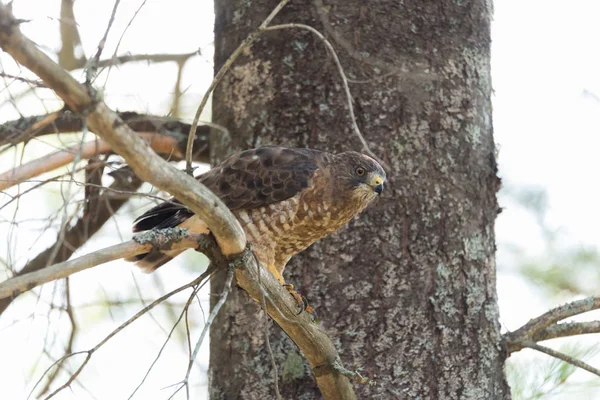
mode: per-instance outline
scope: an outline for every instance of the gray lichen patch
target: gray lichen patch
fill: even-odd
[[[233,67],[230,72],[224,79],[223,84],[224,88],[223,92],[227,97],[226,101],[232,109],[236,128],[239,127],[255,112],[247,109],[248,103],[247,99],[254,97],[258,94],[257,88],[260,87],[260,96],[254,101],[266,105],[272,101],[274,96],[274,86],[273,77],[271,73],[271,61],[266,61],[258,59],[252,59],[246,63]],[[251,57],[251,53],[247,52],[248,56]]]
[[[185,229],[176,227],[174,228],[169,228],[158,230],[152,230],[144,232],[134,236],[132,239],[133,240],[140,244],[148,244],[148,243],[156,245],[158,240],[162,237],[165,242],[175,243],[188,236],[189,232]]]
[[[480,260],[484,260],[486,256],[487,252],[486,251],[483,237],[480,232],[470,237],[463,239],[464,248],[465,254],[465,258],[473,261]]]
[[[284,384],[289,383],[295,380],[303,378],[305,374],[304,367],[304,360],[300,355],[295,352],[289,352],[283,364],[282,371],[282,380]]]

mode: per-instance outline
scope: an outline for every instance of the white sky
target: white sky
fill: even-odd
[[[510,187],[537,186],[547,189],[549,202],[548,221],[566,233],[564,245],[586,244],[597,247],[599,225],[596,152],[600,144],[600,23],[600,1],[500,0],[495,3],[492,64],[493,71],[495,140],[500,146],[499,165],[503,182]],[[183,88],[187,90],[183,100],[185,112],[192,114],[212,74],[212,1],[172,0],[168,2],[149,0],[124,37],[117,54],[182,53],[202,48],[204,57],[191,60],[185,68]],[[145,316],[111,340],[103,349],[97,352],[82,375],[87,391],[77,386],[60,394],[57,399],[89,399],[88,391],[100,399],[124,398],[130,394],[155,356],[164,336],[157,324]],[[511,330],[556,304],[544,298],[542,292],[523,281],[516,273],[504,248],[510,244],[519,244],[532,256],[541,255],[545,249],[534,219],[501,194],[500,201],[505,208],[497,223],[499,277],[498,286],[502,326]],[[32,361],[40,355],[48,323],[57,324],[55,313],[48,318],[45,314],[54,286],[46,285],[41,301],[32,296],[24,296],[0,320],[0,398],[22,398],[32,371]],[[129,265],[117,262],[76,275],[71,280],[74,304],[90,304],[90,296],[101,300],[107,292],[122,299],[134,297],[132,282],[135,277],[146,299],[152,299],[192,279],[196,272],[184,268],[185,261],[161,270],[153,277],[140,274]],[[113,69],[105,89],[105,99],[112,108],[162,114],[168,113],[176,71],[172,63],[155,65],[131,64]],[[58,0],[14,0],[14,13],[20,18],[33,20],[23,26],[24,33],[37,42],[55,51],[58,47]],[[167,348],[155,370],[135,398],[164,399],[171,393],[163,388],[180,380],[185,373],[187,351],[178,338]],[[133,314],[138,307],[114,308],[110,316],[103,307],[88,307],[76,314],[84,332],[74,348],[86,349],[94,345],[117,325]],[[86,56],[92,54],[105,29],[113,2],[77,0],[75,9]],[[24,224],[20,229],[16,254],[6,250],[15,247],[15,242],[8,242],[14,233],[0,233],[0,257],[4,259],[14,255],[21,261],[53,241],[52,235],[46,235],[29,250],[36,237]],[[115,44],[141,1],[123,0],[105,50],[104,57],[113,54]],[[41,92],[42,97],[28,96],[18,102],[18,110],[26,114],[36,114],[55,109],[59,103],[49,92]],[[29,218],[41,218],[57,205],[36,203],[36,199],[25,197],[20,206],[33,210]],[[206,358],[194,369],[194,383],[199,397],[204,395]],[[80,251],[87,252],[121,241],[113,234],[104,234]],[[18,111],[7,102],[0,102],[0,122],[19,117]],[[57,144],[48,140],[40,140],[27,149],[31,158]],[[125,238],[130,235],[127,227],[139,202],[125,210],[121,231]],[[15,73],[14,65],[5,54],[0,54],[0,69]],[[561,398],[600,398],[591,393],[571,392]],[[165,329],[169,329],[166,312],[161,308],[154,313]],[[198,338],[202,320],[196,306],[193,337]],[[0,210],[1,222],[11,218],[12,210]],[[15,95],[20,92],[18,85],[10,85],[10,94]],[[7,168],[8,159],[2,158],[0,172]],[[37,377],[45,367],[46,359],[35,371]],[[524,351],[513,357],[533,358]],[[0,89],[0,97],[5,100],[9,91]],[[589,377],[583,372],[576,378],[584,380]],[[32,311],[38,313],[34,318],[27,318]],[[185,295],[177,298],[180,303],[187,299]],[[67,322],[63,318],[60,323],[67,329]]]

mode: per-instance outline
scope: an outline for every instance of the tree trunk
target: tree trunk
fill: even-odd
[[[336,339],[344,365],[376,380],[376,385],[355,387],[359,399],[411,398],[432,399],[509,399],[510,395],[503,369],[505,354],[501,348],[496,289],[494,223],[498,210],[495,194],[498,186],[492,129],[490,63],[490,21],[492,9],[491,0],[406,2],[349,0],[293,0],[272,23],[301,22],[322,31],[337,50],[347,74],[359,125],[371,150],[389,165],[389,181],[382,197],[346,227],[291,259],[284,274],[317,310],[322,326]],[[314,148],[335,152],[363,149],[351,127],[343,85],[336,67],[321,41],[310,33],[296,29],[265,33],[236,63],[214,94],[214,121],[228,127],[233,137],[212,137],[213,161],[219,160],[231,152],[269,144]],[[210,391],[212,399],[274,399],[272,369],[264,338],[265,317],[243,292],[235,290],[211,330]],[[220,68],[239,43],[263,21],[278,1],[215,0],[215,69]],[[270,338],[279,370],[281,392],[285,399],[316,399],[320,397],[309,367],[298,355],[298,350],[277,326],[269,326]],[[212,293],[220,293],[220,278],[215,278]]]

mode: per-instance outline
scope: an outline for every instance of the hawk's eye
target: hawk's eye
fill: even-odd
[[[360,177],[364,176],[366,172],[364,168],[360,167],[357,167],[355,171],[356,175]]]

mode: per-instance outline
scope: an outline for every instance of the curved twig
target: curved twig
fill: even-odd
[[[319,31],[312,27],[304,24],[290,23],[286,24],[276,25],[264,28],[265,31],[270,31],[286,29],[300,29],[308,31],[312,33],[323,42],[332,57],[340,75],[346,96],[353,131],[360,141],[365,152],[380,163],[385,169],[389,171],[389,166],[371,151],[359,128],[357,123],[350,91],[347,78],[338,56],[332,45]]]
[[[248,36],[238,47],[227,60],[215,76],[209,87],[206,91],[197,110],[191,126],[186,149],[186,172],[191,175],[193,172],[191,164],[191,156],[193,152],[194,138],[193,134],[195,131],[202,112],[207,103],[211,93],[224,76],[231,66],[243,51],[254,43],[260,36],[264,29],[290,0],[282,0],[273,10],[265,20],[261,24],[258,29]]]

